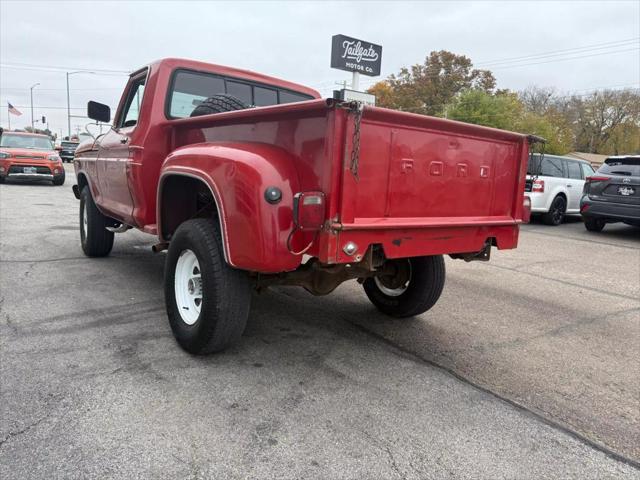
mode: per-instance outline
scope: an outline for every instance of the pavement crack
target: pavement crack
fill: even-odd
[[[47,414],[34,422],[26,426],[21,429],[14,432],[9,432],[4,438],[0,440],[0,450],[8,442],[13,439],[21,435],[25,434],[37,426],[45,420],[50,417],[51,414]]]
[[[640,462],[616,451],[605,445],[590,438],[562,423],[540,413],[515,400],[497,393],[450,368],[424,357],[413,351],[395,343],[384,336],[359,324],[344,320],[358,330],[371,336],[391,348],[399,356],[431,366],[445,372],[460,381],[513,407],[534,419],[577,440],[586,446],[598,451],[610,458],[619,462],[640,470]]]
[[[484,351],[488,349],[509,348],[522,345],[537,340],[548,337],[554,337],[571,330],[598,322],[606,322],[612,317],[618,315],[623,315],[631,313],[640,312],[640,307],[630,309],[615,311],[605,315],[596,315],[591,317],[583,318],[573,322],[551,329],[529,337],[521,337],[503,342],[488,343],[479,347],[473,347],[477,350]],[[455,352],[453,350],[448,352]]]
[[[516,267],[509,267],[486,263],[487,267],[515,272],[519,274],[531,276],[548,281],[555,282],[565,285],[582,289],[606,295],[621,298],[633,300],[638,300],[635,296],[620,294],[597,288],[583,285],[556,278],[519,269]]]

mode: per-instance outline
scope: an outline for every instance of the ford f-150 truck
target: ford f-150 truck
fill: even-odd
[[[463,260],[488,260],[491,248],[508,249],[517,247],[519,224],[527,220],[528,206],[524,191],[530,136],[321,97],[314,89],[248,71],[181,59],[163,59],[132,73],[107,133],[78,147],[74,160],[77,182],[73,190],[80,203],[80,233],[83,252],[92,258],[110,254],[115,234],[133,227],[159,237],[153,251],[167,250],[164,288],[167,316],[178,343],[190,353],[201,354],[222,350],[241,336],[249,314],[251,290],[277,285],[298,285],[317,295],[328,294],[345,280],[358,279],[371,302],[383,313],[398,317],[414,316],[429,310],[439,298],[445,282],[444,254]],[[101,122],[111,122],[109,106],[89,101],[88,117]]]

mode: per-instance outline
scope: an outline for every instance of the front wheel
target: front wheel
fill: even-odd
[[[415,316],[423,313],[433,307],[441,295],[445,281],[445,267],[443,255],[388,260],[389,265],[385,266],[385,274],[366,279],[363,284],[365,292],[370,301],[382,312],[388,315],[401,318]]]
[[[224,260],[221,235],[218,226],[211,219],[197,218],[185,222],[179,226],[171,240],[166,260],[164,284],[166,310],[171,328],[177,341],[183,349],[192,354],[205,354],[223,350],[238,340],[243,332],[249,315],[251,292],[249,277],[245,272],[230,267]]]
[[[113,246],[114,238],[114,233],[107,230],[106,227],[111,225],[110,219],[102,214],[97,208],[91,194],[89,187],[85,186],[81,192],[80,201],[80,228],[81,244],[84,254],[90,257],[103,257],[109,254]]]
[[[63,173],[54,177],[52,181],[53,185],[56,186],[60,186],[64,184],[65,180],[65,174],[63,170]]]

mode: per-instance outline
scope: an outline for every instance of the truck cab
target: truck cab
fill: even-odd
[[[444,286],[445,270],[443,255],[466,260],[488,260],[492,248],[507,249],[517,247],[518,229],[529,213],[523,193],[531,136],[332,99],[322,99],[314,89],[248,71],[181,59],[163,59],[132,73],[112,120],[110,107],[90,101],[88,117],[114,125],[104,136],[78,146],[74,160],[78,183],[73,190],[80,200],[81,244],[87,256],[105,256],[112,250],[114,234],[133,228],[158,236],[156,251],[167,249],[165,296],[169,322],[180,346],[197,355],[224,349],[240,337],[249,313],[250,291],[276,285],[298,285],[317,295],[328,294],[344,281],[358,279],[371,302],[384,313],[399,317],[419,315],[435,304]]]

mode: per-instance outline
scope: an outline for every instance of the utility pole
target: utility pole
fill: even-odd
[[[33,103],[33,90],[36,86],[40,85],[40,83],[36,83],[30,87],[30,91],[31,107],[30,105],[31,113],[31,124],[32,132],[34,132],[34,122]]]
[[[68,130],[68,137],[71,138],[71,122],[70,101],[70,97],[69,76],[71,75],[80,73],[95,74],[95,72],[91,71],[74,71],[72,72],[66,72],[66,79],[67,101],[67,108]]]

